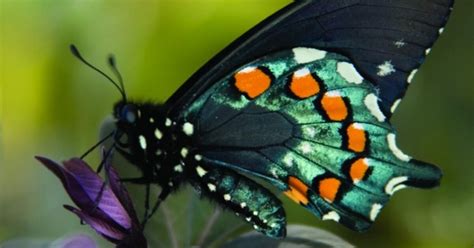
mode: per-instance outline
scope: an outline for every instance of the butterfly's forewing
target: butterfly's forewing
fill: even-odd
[[[388,119],[398,105],[414,75],[442,31],[453,5],[453,0],[393,0],[389,1],[377,0],[300,0],[292,3],[265,20],[238,39],[211,60],[188,80],[168,101],[170,116],[178,118],[182,110],[186,108],[212,85],[242,65],[261,57],[282,50],[297,47],[310,47],[333,51],[348,57],[362,75],[378,88],[381,109]]]
[[[376,97],[377,91],[374,85],[359,75],[349,59],[338,54],[310,48],[301,47],[272,54],[245,65],[211,87],[184,112],[184,119],[195,126],[194,146],[203,157],[203,163],[216,167],[226,167],[266,179],[294,200],[307,208],[322,219],[332,219],[356,230],[364,230],[368,228],[390,196],[396,191],[406,186],[421,187],[430,187],[438,184],[441,173],[436,167],[411,159],[396,147],[394,130],[381,110]]]

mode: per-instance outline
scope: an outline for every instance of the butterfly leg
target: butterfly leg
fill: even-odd
[[[126,151],[120,148],[117,148],[118,152],[129,162],[138,166],[141,167],[144,172],[142,177],[132,178],[122,178],[121,181],[123,182],[127,182],[135,184],[145,185],[145,201],[144,205],[145,209],[142,223],[143,227],[151,217],[156,211],[163,200],[168,196],[170,191],[167,185],[162,187],[162,191],[158,197],[153,207],[150,212],[150,189],[151,183],[155,182],[156,178],[154,177],[155,173],[153,170],[155,169],[153,166],[147,165],[142,161],[138,160]]]
[[[167,197],[171,192],[172,191],[168,188],[162,188],[162,190],[157,199],[151,211],[149,209],[149,205],[146,206],[146,210],[145,212],[146,214],[142,223],[143,228],[147,222],[154,214],[158,209],[161,204]]]
[[[256,230],[263,233],[268,236],[280,238],[285,237],[286,233],[286,216],[281,201],[268,190],[254,181],[231,170],[225,168],[207,167],[204,165],[196,165],[195,170],[191,172],[191,183],[197,190],[200,194],[213,200],[218,203],[224,208],[230,210],[253,225]]]

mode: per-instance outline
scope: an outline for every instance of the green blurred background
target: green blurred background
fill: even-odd
[[[96,142],[100,124],[111,111],[113,103],[120,98],[118,92],[99,75],[82,65],[69,53],[68,44],[75,43],[89,60],[105,69],[105,56],[110,52],[115,53],[121,71],[124,76],[128,94],[131,98],[164,101],[195,71],[212,56],[234,39],[263,19],[290,2],[289,0],[181,0],[100,1],[1,0],[0,60],[0,150],[0,241],[21,238],[55,239],[69,233],[89,231],[87,227],[80,226],[76,217],[66,212],[61,205],[70,202],[56,178],[32,159],[34,155],[40,154],[59,160],[79,155]],[[356,233],[334,223],[322,222],[295,204],[285,200],[289,222],[318,226],[331,231],[360,247],[472,247],[474,243],[474,132],[474,0],[458,0],[445,32],[435,46],[393,119],[399,132],[398,141],[404,151],[420,159],[437,164],[445,171],[441,188],[429,191],[407,190],[395,195],[370,231],[363,234]]]

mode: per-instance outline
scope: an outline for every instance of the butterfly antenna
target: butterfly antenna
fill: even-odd
[[[126,92],[124,87],[123,78],[117,67],[116,59],[112,53],[108,58],[108,63],[116,77],[117,77],[121,88],[123,93],[124,101],[125,103],[126,101]]]
[[[75,45],[71,44],[70,47],[71,53],[78,59],[86,65],[100,74],[106,78],[118,89],[121,94],[123,99],[126,99],[125,93],[121,87],[110,77],[102,71],[84,59],[79,52]]]
[[[112,132],[100,140],[94,145],[85,152],[80,158],[81,160],[83,159],[100,145],[108,139],[115,135],[115,132],[117,131],[114,131]]]

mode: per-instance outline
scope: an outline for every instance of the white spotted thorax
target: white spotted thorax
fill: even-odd
[[[115,142],[116,148],[126,159],[140,168],[143,172],[145,177],[152,182],[158,182],[159,186],[174,188],[179,187],[182,180],[181,178],[186,174],[190,163],[193,165],[203,158],[201,155],[196,153],[190,148],[188,139],[192,138],[194,131],[194,127],[192,123],[188,122],[178,123],[167,117],[165,113],[160,111],[159,105],[143,103],[119,103],[116,108],[115,116],[115,126],[117,130],[121,131],[120,140]],[[196,170],[189,168],[197,177],[203,176],[207,172],[201,167],[196,167]]]

